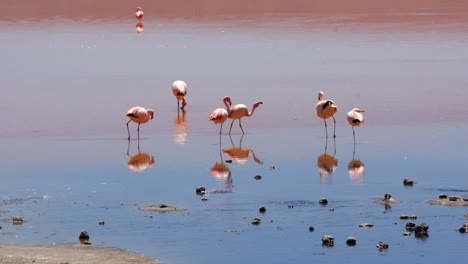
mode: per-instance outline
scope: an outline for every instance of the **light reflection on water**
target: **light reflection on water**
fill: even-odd
[[[76,242],[80,230],[87,229],[94,244],[119,247],[174,263],[229,263],[269,261],[275,263],[337,263],[350,258],[354,261],[393,263],[399,261],[418,261],[422,258],[443,261],[461,259],[465,237],[455,231],[463,222],[466,209],[430,206],[424,202],[442,193],[465,195],[468,187],[465,182],[467,144],[464,137],[467,133],[465,99],[467,55],[466,36],[457,31],[441,32],[436,30],[429,36],[414,31],[355,31],[332,27],[288,30],[298,24],[272,20],[272,25],[282,24],[284,28],[276,29],[262,23],[253,28],[234,26],[243,22],[193,24],[187,21],[145,20],[144,34],[135,34],[135,19],[124,20],[48,21],[20,22],[0,33],[7,63],[1,64],[3,88],[0,110],[7,114],[0,134],[2,170],[0,217],[2,243],[48,244]],[[225,94],[246,103],[260,98],[264,103],[251,118],[245,120],[246,134],[218,135],[218,127],[207,120],[209,110],[220,107]],[[322,121],[314,116],[317,90],[325,90],[338,104],[336,139],[324,139]],[[140,141],[127,141],[124,111],[136,104],[155,106],[155,119],[145,126]],[[191,85],[190,104],[186,112],[176,112],[170,85],[174,79],[185,79]],[[403,237],[405,223],[397,218],[402,214],[417,214],[418,221],[430,224],[430,238]],[[351,109],[356,105],[365,107],[367,121],[360,127],[355,144],[343,109]],[[138,206],[165,203],[190,209],[186,213],[163,214],[140,211]],[[387,209],[371,200],[389,192],[402,202]],[[334,248],[322,248],[320,238],[323,234],[333,234],[337,242]],[[194,192],[199,185],[213,191],[205,203]],[[19,226],[10,225],[7,219],[20,214],[28,222]],[[345,237],[353,235],[359,240],[355,248],[345,247]],[[388,251],[378,252],[374,245],[382,240],[391,244]],[[417,182],[411,189],[402,185],[403,178],[412,178]],[[372,222],[376,227],[367,230],[357,227],[362,222]],[[259,227],[249,224],[256,216],[263,220]],[[326,207],[317,203],[323,196],[330,201]],[[262,205],[268,209],[264,215],[257,211]],[[105,220],[106,226],[98,226],[99,220]],[[312,225],[316,228],[311,234],[307,229]],[[262,175],[262,180],[255,180],[254,175]],[[8,202],[20,198],[20,203]]]

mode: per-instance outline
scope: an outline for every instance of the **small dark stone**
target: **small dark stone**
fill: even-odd
[[[330,235],[326,235],[322,236],[322,245],[325,246],[330,247],[334,246],[334,237]]]
[[[270,165],[270,170],[275,170],[275,165]]]
[[[332,212],[336,209],[333,208],[330,208],[329,211]]]
[[[413,186],[414,182],[412,179],[405,178],[403,182],[404,186]]]
[[[356,242],[356,238],[352,237],[348,237],[346,241],[346,244],[349,246],[355,246],[357,241]]]
[[[196,194],[199,195],[203,195],[207,192],[206,191],[205,187],[197,187],[196,190]]]
[[[319,201],[320,204],[324,205],[328,204],[328,200],[325,198],[321,198]]]
[[[83,244],[88,245],[87,243],[91,244],[89,242],[90,237],[88,233],[88,232],[83,230],[83,231],[80,232],[79,239],[80,243]]]
[[[294,208],[294,205],[290,204],[289,203],[288,208]]]
[[[380,250],[385,250],[389,248],[389,244],[385,242],[379,241],[377,245],[375,246]]]
[[[314,231],[314,227],[312,226],[309,227],[309,232],[313,232]]]
[[[227,163],[232,163],[232,160],[230,159],[224,161]]]
[[[206,202],[208,199],[209,198],[203,197],[201,200],[204,202]]]
[[[99,225],[105,225],[105,222],[103,221],[99,221]]]
[[[468,233],[468,223],[464,223],[463,226],[458,229],[459,232],[462,233]]]
[[[414,230],[415,234],[420,234],[427,233],[429,228],[429,226],[425,223],[421,223],[416,225]]]
[[[418,219],[417,218],[417,216],[415,215],[411,215],[409,218],[409,219],[414,220]]]
[[[408,220],[410,217],[407,215],[401,215],[400,218],[402,220]]]
[[[465,212],[464,217],[468,218],[468,213],[466,213]]]
[[[412,234],[409,232],[404,232],[403,235],[405,236],[409,236]]]
[[[260,213],[265,213],[266,212],[266,208],[264,207],[260,207],[259,210]]]
[[[261,180],[262,178],[262,176],[261,175],[258,175],[254,176],[254,179],[257,180]]]
[[[408,222],[407,224],[406,222],[406,230],[413,231],[415,228],[416,224],[412,222]]]
[[[447,199],[448,196],[445,194],[440,194],[439,197],[439,199]]]
[[[460,196],[454,195],[453,196],[449,196],[449,201],[460,201],[464,199]]]
[[[359,227],[369,228],[375,226],[373,224],[367,223],[361,223],[363,224],[359,224]]]
[[[261,219],[259,218],[254,218],[252,222],[251,223],[251,224],[256,225],[262,224],[261,223]]]

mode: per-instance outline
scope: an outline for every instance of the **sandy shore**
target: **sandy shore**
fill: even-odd
[[[82,264],[98,263],[103,264],[134,263],[138,264],[143,263],[150,263],[161,264],[162,262],[155,259],[148,258],[142,255],[130,253],[120,249],[110,248],[104,248],[92,245],[86,246],[79,244],[67,244],[65,245],[41,246],[28,246],[6,245],[0,245],[0,264],[44,263],[55,263],[53,264],[64,263]]]

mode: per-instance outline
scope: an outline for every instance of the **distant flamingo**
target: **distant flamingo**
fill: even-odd
[[[143,19],[144,14],[141,7],[137,7],[137,10],[135,14],[136,18],[140,20]]]
[[[228,118],[232,119],[231,125],[230,127],[229,134],[231,133],[232,127],[235,120],[239,120],[239,125],[244,135],[244,131],[241,124],[241,118],[245,117],[249,117],[252,116],[255,110],[259,105],[263,104],[264,103],[260,101],[254,103],[251,112],[249,112],[247,106],[243,104],[238,104],[233,106],[229,108]],[[229,97],[225,97],[224,100],[223,100],[227,108],[231,105],[231,101]]]
[[[364,112],[364,110],[357,108],[353,108],[352,110],[347,113],[347,119],[348,123],[352,126],[353,130],[353,136],[355,142],[355,134],[354,127],[359,125],[364,122],[364,117],[362,113]]]
[[[335,138],[336,136],[335,132],[336,122],[334,115],[337,111],[337,105],[331,100],[327,100],[323,99],[324,93],[323,91],[320,91],[318,95],[318,99],[319,101],[316,106],[317,114],[318,117],[323,118],[325,126],[326,133],[326,137],[328,137],[326,119],[332,117],[334,121],[334,133],[333,137]]]
[[[138,124],[138,129],[137,127],[138,135],[138,140],[139,138],[139,132],[140,124],[143,124],[147,122],[154,117],[154,110],[150,109],[146,109],[142,107],[136,106],[137,107],[132,107],[126,114],[126,116],[130,118],[126,125],[127,126],[128,136],[128,140],[130,140],[129,124],[132,120],[133,121]]]
[[[214,122],[214,124],[221,124],[220,129],[220,135],[221,135],[223,123],[225,122],[228,117],[228,113],[226,109],[220,108],[218,108],[211,112],[211,113],[209,117],[209,120]]]
[[[144,31],[144,27],[143,23],[140,22],[136,24],[136,32],[139,34],[143,32]]]
[[[174,95],[177,99],[178,107],[179,108],[179,100],[183,101],[182,102],[182,107],[180,107],[181,110],[183,110],[187,103],[186,102],[185,97],[187,93],[188,88],[185,82],[180,80],[176,80],[172,85],[172,91]]]

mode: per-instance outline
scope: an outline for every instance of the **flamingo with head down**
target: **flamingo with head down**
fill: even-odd
[[[364,110],[357,108],[353,108],[352,110],[347,113],[347,119],[348,123],[352,126],[353,132],[353,136],[355,142],[355,134],[354,127],[359,125],[364,122],[364,117],[362,113],[364,112]]]
[[[179,109],[184,110],[184,108],[187,104],[185,97],[187,93],[188,87],[187,89],[187,85],[184,81],[178,80],[172,84],[172,89],[173,95],[177,98],[178,108],[180,107],[179,101],[182,101],[182,105]]]
[[[136,18],[140,20],[143,19],[144,14],[141,7],[137,7],[137,10],[135,14]]]

